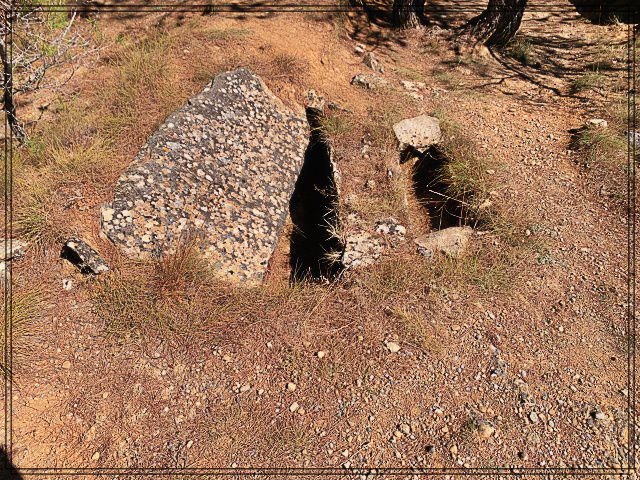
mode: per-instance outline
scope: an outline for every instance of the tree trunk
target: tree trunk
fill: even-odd
[[[393,7],[393,20],[396,28],[407,29],[419,27],[422,23],[420,17],[424,8],[424,0],[394,0]]]
[[[485,11],[468,22],[463,28],[463,33],[468,33],[478,40],[483,42],[488,46],[503,46],[513,39],[520,27],[523,15],[527,4],[527,0],[489,0],[489,3]]]
[[[640,5],[636,2],[633,3],[628,0],[570,0],[580,15],[584,17],[595,24],[602,25],[612,24],[617,22],[628,23],[637,23],[640,18]]]
[[[3,40],[0,40],[0,57],[3,69],[2,76],[3,100],[3,108],[7,117],[7,122],[16,139],[21,143],[24,142],[25,136],[25,132],[21,122],[17,119],[15,104],[13,96],[12,75],[12,68],[8,56],[8,52]],[[8,135],[8,131],[4,134]]]

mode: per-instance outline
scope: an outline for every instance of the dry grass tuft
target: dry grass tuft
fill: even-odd
[[[209,278],[211,274],[209,263],[202,255],[200,250],[196,242],[187,242],[186,244],[178,247],[175,253],[164,255],[154,265],[154,280],[155,287],[160,295],[182,295],[191,287],[204,284]]]
[[[619,166],[626,163],[627,138],[610,129],[593,126],[589,126],[578,133],[574,141],[574,146],[581,155],[582,163],[585,168],[590,168],[596,165],[605,166]]]
[[[277,53],[270,58],[265,68],[267,76],[275,80],[284,81],[302,85],[309,71],[309,66],[306,61],[288,53]]]
[[[47,250],[55,244],[59,242],[69,233],[67,225],[63,221],[59,221],[61,210],[59,203],[55,203],[52,192],[45,179],[36,179],[27,188],[26,192],[20,192],[19,202],[14,211],[13,225],[19,235],[28,241],[37,249]],[[16,183],[19,189],[22,181]]]
[[[415,311],[402,306],[393,309],[393,316],[398,320],[403,331],[402,337],[408,342],[413,344],[425,351],[436,359],[442,359],[446,354],[446,344],[445,340],[449,334],[448,326],[440,322],[429,321],[424,311]]]
[[[172,82],[173,74],[173,65],[169,60],[172,45],[171,38],[165,34],[159,33],[146,38],[134,46],[126,46],[112,60],[115,76],[104,83],[102,93],[103,100],[102,110],[110,113],[102,118],[102,129],[107,138],[115,138],[124,130],[136,127],[142,117],[156,118],[159,113],[168,113],[180,103],[179,86]]]
[[[516,38],[506,47],[505,53],[525,66],[531,66],[534,62],[535,50],[533,44],[529,40],[522,38]]]
[[[569,88],[570,93],[575,94],[604,87],[607,80],[606,76],[596,71],[584,73],[572,81]]]
[[[41,287],[32,287],[27,288],[14,286],[11,298],[12,314],[12,330],[11,334],[12,342],[12,357],[15,362],[21,362],[35,346],[40,330],[38,323],[46,304],[47,292]],[[4,325],[0,330],[0,350],[4,351]],[[6,366],[2,364],[3,355],[0,359],[0,370],[7,374]],[[4,318],[6,305],[3,303],[0,313],[4,323]],[[4,287],[1,292],[4,296]]]
[[[489,198],[491,192],[497,189],[495,178],[496,167],[492,158],[481,153],[474,140],[464,134],[459,125],[452,121],[442,110],[437,110],[434,115],[440,119],[443,134],[443,138],[438,147],[438,152],[444,156],[445,160],[439,170],[438,175],[440,179],[446,186],[445,194],[462,205],[465,218],[473,219],[477,222],[485,224],[493,220],[496,215],[494,210],[483,207],[483,203]]]

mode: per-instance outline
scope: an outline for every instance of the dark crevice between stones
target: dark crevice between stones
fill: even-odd
[[[83,275],[88,275],[94,273],[90,266],[87,265],[84,260],[77,251],[73,249],[66,245],[64,245],[61,251],[60,256],[61,259],[69,261],[73,265],[77,267]]]
[[[420,154],[413,165],[411,176],[413,190],[419,204],[429,218],[430,226],[432,231],[441,230],[445,228],[472,225],[476,224],[473,212],[467,206],[470,199],[461,199],[453,198],[450,194],[450,185],[443,171],[448,161],[446,153],[435,145],[429,148],[424,154]]]
[[[338,259],[344,249],[342,241],[336,235],[339,219],[335,206],[338,199],[338,192],[331,159],[331,150],[323,134],[322,123],[322,113],[319,109],[307,108],[307,117],[311,130],[310,140],[305,155],[303,165],[290,201],[290,214],[293,225],[293,229],[290,240],[290,256],[291,282],[306,281],[323,281],[336,279],[344,268]]]

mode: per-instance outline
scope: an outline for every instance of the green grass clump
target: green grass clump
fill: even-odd
[[[581,130],[578,134],[574,142],[574,146],[581,155],[583,166],[588,168],[597,164],[613,166],[619,166],[626,162],[627,140],[624,136],[608,128],[604,128],[595,126],[590,126]]]
[[[575,94],[594,89],[599,88],[604,86],[606,82],[606,76],[598,72],[587,72],[572,81],[570,85],[570,93]]]
[[[446,187],[446,194],[455,200],[463,203],[471,216],[479,220],[490,220],[489,210],[480,208],[481,203],[488,199],[490,192],[497,188],[494,178],[496,168],[491,157],[481,153],[475,141],[465,134],[459,125],[451,120],[442,110],[435,111],[435,116],[440,119],[443,137],[438,146],[439,153],[444,156],[445,160],[439,170],[438,175]]]
[[[516,38],[508,45],[505,51],[507,54],[522,64],[526,66],[532,65],[535,51],[533,46],[531,42],[525,39],[521,38]]]

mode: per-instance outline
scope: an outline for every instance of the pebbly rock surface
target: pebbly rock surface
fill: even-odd
[[[431,146],[440,142],[442,135],[440,127],[440,123],[437,118],[426,115],[420,115],[420,116],[403,120],[393,125],[393,129],[399,144],[401,150],[412,148],[419,152],[423,153]]]
[[[451,227],[430,233],[426,235],[419,237],[414,240],[418,248],[419,253],[429,258],[433,257],[437,251],[453,258],[457,258],[461,256],[467,248],[470,238],[473,233],[473,228],[466,226],[462,227]]]
[[[218,275],[229,280],[256,282],[262,281],[288,212],[288,204],[304,160],[309,131],[306,120],[286,107],[264,84],[260,78],[245,68],[218,75],[209,86],[168,117],[146,143],[116,184],[113,204],[104,206],[101,213],[102,228],[106,235],[128,255],[135,258],[160,257],[164,252],[172,253],[181,242],[197,240]]]
[[[74,265],[84,274],[98,275],[105,272],[109,271],[109,267],[101,256],[88,243],[81,239],[76,237],[72,237],[65,242],[61,252],[61,258],[66,259]]]

